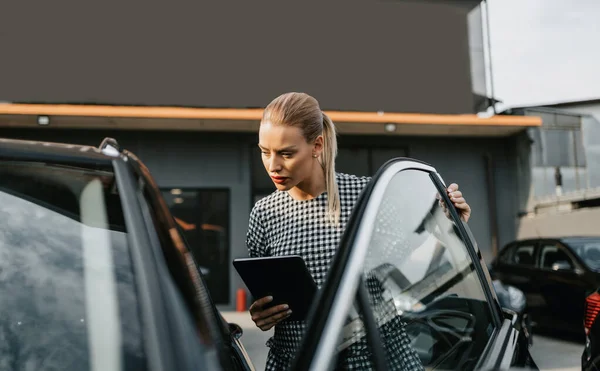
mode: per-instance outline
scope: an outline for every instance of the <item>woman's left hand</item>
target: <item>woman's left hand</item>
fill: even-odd
[[[454,205],[457,209],[461,218],[464,222],[468,222],[471,215],[471,209],[463,196],[461,191],[459,191],[459,187],[457,183],[452,183],[448,188],[448,196]]]
[[[458,190],[459,186],[455,183],[452,183],[447,190],[448,196],[453,203],[457,210],[461,218],[464,222],[468,222],[471,214],[471,209],[464,198],[461,191]],[[440,207],[442,207],[444,212],[449,219],[450,215],[448,208],[447,210],[445,203],[438,194],[437,197],[438,198]]]

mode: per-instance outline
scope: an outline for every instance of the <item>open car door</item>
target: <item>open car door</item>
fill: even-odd
[[[524,355],[518,354],[518,333],[514,326],[513,317],[501,310],[491,284],[489,275],[467,225],[461,221],[458,214],[448,199],[445,185],[436,170],[429,165],[410,159],[398,158],[383,165],[358,200],[327,278],[314,305],[302,346],[295,358],[292,370],[372,369],[377,370],[467,370],[479,369],[495,370],[512,368]]]

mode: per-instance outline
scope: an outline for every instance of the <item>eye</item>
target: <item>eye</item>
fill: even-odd
[[[285,152],[281,154],[282,156],[282,157],[286,158],[290,158],[293,154],[291,153]]]

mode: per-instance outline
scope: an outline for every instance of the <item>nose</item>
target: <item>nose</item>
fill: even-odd
[[[278,157],[280,156],[273,156],[268,160],[268,164],[267,168],[270,173],[275,173],[280,171],[282,167],[279,159]]]

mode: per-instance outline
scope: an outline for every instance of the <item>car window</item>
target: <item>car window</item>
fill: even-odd
[[[516,247],[514,252],[512,256],[512,263],[517,265],[528,266],[535,266],[535,244],[531,243],[527,243],[525,244],[521,244]]]
[[[387,187],[376,214],[363,271],[365,287],[369,297],[369,308],[372,312],[378,329],[379,343],[385,350],[388,369],[397,370],[430,368],[472,370],[496,327],[486,298],[485,291],[466,246],[460,236],[456,225],[446,215],[437,198],[437,190],[428,173],[417,170],[406,170],[394,175]],[[366,339],[361,329],[361,315],[355,310],[344,330],[342,342],[339,347],[345,359],[357,358],[367,347]]]
[[[0,294],[0,370],[142,370],[146,368],[134,274],[120,199],[116,191],[113,173],[36,163],[0,162]]]
[[[511,264],[512,262],[512,257],[515,249],[515,245],[510,245],[502,250],[499,255],[498,260],[500,263],[507,264]]]
[[[569,245],[572,249],[590,270],[597,272],[600,272],[600,240],[594,239],[580,239],[582,240],[568,241]]]
[[[567,254],[564,249],[559,247],[556,243],[550,242],[552,243],[542,243],[540,253],[540,267],[543,269],[558,270],[556,263],[564,263],[568,268],[573,269],[574,265],[571,259]]]

